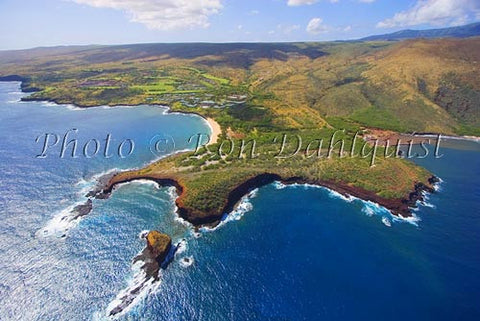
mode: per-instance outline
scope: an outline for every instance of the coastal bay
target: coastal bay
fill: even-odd
[[[2,146],[3,176],[0,187],[4,217],[2,249],[1,315],[14,316],[20,308],[27,319],[43,314],[50,319],[76,318],[103,320],[113,314],[117,319],[190,320],[225,320],[234,315],[242,319],[352,319],[358,316],[399,320],[431,317],[454,319],[479,315],[474,299],[462,293],[476,293],[479,262],[477,252],[478,160],[477,149],[460,149],[447,145],[440,158],[417,157],[376,145],[375,139],[408,138],[412,132],[478,136],[476,73],[464,70],[475,67],[476,55],[459,55],[459,59],[446,61],[458,46],[479,47],[478,39],[441,40],[443,51],[436,51],[438,41],[420,40],[396,43],[228,44],[168,45],[104,47],[61,53],[28,52],[34,59],[10,53],[0,54],[0,79],[20,81],[0,88],[4,142]],[[118,154],[88,153],[101,137],[111,137]],[[148,237],[158,230],[161,250],[154,249]],[[401,289],[404,306],[390,306],[399,297],[397,289]],[[211,136],[208,144],[195,144],[194,138]],[[122,153],[123,142],[131,142],[131,153]],[[29,302],[35,298],[31,310],[15,302]],[[404,54],[419,65],[404,64]],[[26,260],[10,262],[19,252]],[[74,153],[78,143],[84,157]],[[382,306],[373,311],[371,300]],[[425,150],[432,151],[432,146],[420,145]],[[168,268],[161,268],[168,256]]]
[[[132,273],[132,259],[141,252],[146,243],[138,237],[142,230],[152,230],[161,227],[177,242],[190,233],[184,226],[175,221],[174,210],[168,189],[135,182],[119,189],[117,195],[105,202],[93,200],[92,208],[84,208],[89,214],[76,217],[70,212],[88,201],[85,195],[104,173],[142,167],[159,158],[150,151],[149,143],[153,133],[169,133],[175,140],[179,149],[194,148],[186,143],[189,137],[200,132],[208,134],[210,130],[202,118],[192,115],[168,114],[166,108],[151,106],[82,109],[71,106],[40,102],[19,102],[23,94],[18,82],[0,82],[1,132],[4,139],[0,145],[1,154],[0,205],[2,220],[1,247],[1,270],[0,313],[1,317],[20,316],[25,319],[34,319],[44,314],[49,319],[90,319],[96,310],[104,314],[108,305],[124,287]],[[41,150],[41,144],[35,142],[35,138],[46,133],[63,133],[73,126],[79,129],[77,137],[82,142],[94,137],[104,137],[108,132],[118,141],[129,137],[137,142],[134,157],[124,158],[59,158],[57,154],[48,154],[48,158],[40,159],[35,157]],[[69,224],[63,224],[63,217],[73,218]],[[115,257],[115,264],[107,263]]]

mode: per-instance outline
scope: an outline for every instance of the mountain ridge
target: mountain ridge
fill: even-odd
[[[448,37],[455,38],[466,38],[471,37],[480,36],[480,22],[478,22],[460,26],[432,29],[419,30],[409,29],[402,30],[395,32],[386,34],[374,35],[369,36],[359,39],[361,41],[394,41],[411,39],[422,38],[444,38]]]

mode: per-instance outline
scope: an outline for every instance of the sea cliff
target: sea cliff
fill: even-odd
[[[96,197],[101,198],[105,198],[109,196],[116,185],[136,180],[150,180],[155,182],[162,186],[175,186],[178,196],[176,200],[177,211],[178,215],[192,224],[197,227],[205,225],[217,225],[226,213],[230,213],[241,199],[252,190],[277,181],[287,185],[294,184],[307,184],[326,187],[339,193],[345,196],[352,196],[367,201],[372,201],[382,206],[391,211],[393,215],[406,218],[412,216],[411,209],[416,206],[416,202],[423,200],[423,192],[434,192],[433,186],[439,179],[432,175],[426,182],[418,182],[413,185],[410,192],[401,198],[386,198],[367,190],[344,183],[331,181],[314,180],[303,177],[287,177],[272,173],[261,173],[242,182],[234,187],[226,193],[227,196],[222,201],[224,206],[212,211],[202,211],[197,208],[186,206],[183,201],[187,195],[188,191],[187,188],[174,178],[169,178],[152,175],[137,176],[133,174],[126,176],[118,175],[114,175],[107,183],[97,194]]]

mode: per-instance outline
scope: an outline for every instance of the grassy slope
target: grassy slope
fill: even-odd
[[[0,75],[17,74],[31,77],[27,88],[43,90],[34,94],[33,98],[83,105],[161,103],[171,104],[176,100],[168,94],[208,93],[218,95],[251,92],[253,104],[266,108],[273,114],[277,127],[300,128],[322,127],[333,117],[353,121],[365,126],[403,131],[441,132],[451,134],[477,134],[480,126],[480,82],[478,77],[480,65],[480,37],[460,40],[446,39],[405,41],[398,43],[375,42],[365,43],[260,44],[190,45],[147,45],[129,46],[39,50],[0,53]]]
[[[284,160],[272,158],[270,141],[275,136],[285,132],[302,135],[303,139],[329,138],[336,128],[349,130],[351,134],[363,126],[406,131],[420,131],[475,134],[479,128],[478,103],[474,98],[479,89],[478,70],[480,39],[462,40],[417,40],[394,44],[378,42],[366,43],[186,45],[155,45],[88,48],[72,52],[32,53],[27,61],[28,53],[0,53],[0,75],[17,74],[28,78],[23,88],[40,90],[32,95],[32,99],[49,99],[64,103],[74,103],[83,106],[150,103],[169,104],[174,110],[193,112],[213,118],[223,127],[223,138],[232,137],[258,140],[264,155],[256,159],[241,160],[231,157],[224,159],[206,154],[196,157],[189,153],[170,157],[138,172],[120,174],[116,180],[134,175],[176,179],[185,189],[181,202],[184,207],[205,213],[221,211],[230,190],[250,178],[265,172],[278,174],[282,178],[296,177],[311,182],[331,182],[361,189],[386,199],[403,198],[419,182],[426,182],[429,175],[424,169],[400,159],[377,160],[377,166],[371,168],[367,159],[307,159],[300,157]],[[225,100],[230,94],[247,94],[247,104],[221,109],[186,108],[182,101],[193,94],[205,99]]]
[[[280,179],[287,181],[293,178],[295,182],[305,182],[336,187],[341,187],[341,191],[350,191],[355,195],[357,190],[372,192],[367,194],[371,199],[382,203],[383,199],[402,199],[413,190],[414,183],[421,182],[427,182],[431,174],[422,168],[400,159],[378,159],[375,167],[370,167],[369,160],[363,159],[346,157],[341,159],[337,156],[330,159],[324,158],[320,160],[315,158],[309,159],[300,156],[284,160],[274,160],[263,155],[268,153],[264,147],[257,151],[264,156],[256,159],[240,159],[235,158],[220,160],[214,155],[202,154],[200,161],[190,153],[168,158],[158,162],[138,171],[123,172],[115,176],[110,183],[110,187],[119,182],[126,181],[138,177],[146,177],[156,179],[173,179],[182,186],[183,192],[177,204],[189,213],[186,218],[193,222],[206,217],[212,216],[218,219],[226,207],[230,192],[246,181],[260,175],[267,173],[278,175]],[[388,201],[384,203],[388,207]]]
[[[366,88],[367,97],[373,102],[375,110],[384,110],[398,120],[402,127],[409,130],[450,133],[464,133],[463,125],[469,125],[473,127],[480,127],[478,115],[480,110],[480,101],[470,101],[467,112],[461,118],[456,111],[462,108],[463,100],[467,97],[461,93],[463,88],[470,88],[474,92],[480,93],[480,83],[478,79],[480,58],[480,37],[466,40],[447,39],[439,40],[428,40],[407,41],[397,44],[388,50],[373,57],[371,63],[373,67],[363,74],[368,81]],[[439,89],[449,75],[458,80],[459,86],[453,90],[459,96],[457,101],[451,101],[449,110],[439,97]],[[477,134],[474,130],[469,134]]]

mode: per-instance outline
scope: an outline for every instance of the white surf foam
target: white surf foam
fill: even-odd
[[[273,184],[274,187],[278,190],[279,190],[283,189],[287,187],[288,186],[278,181],[275,181]]]
[[[168,186],[167,192],[169,196],[170,200],[174,202],[178,197],[178,196],[176,188],[177,187],[171,186],[169,188]]]
[[[80,188],[79,193],[83,196],[94,189],[98,184],[100,179],[105,176],[114,174],[115,173],[120,171],[121,170],[117,168],[113,168],[108,170],[91,176],[92,177],[86,178],[82,178],[74,185],[79,187]]]
[[[426,207],[434,209],[436,209],[436,206],[430,202],[429,202],[431,195],[430,193],[426,191],[422,191],[421,194],[423,199],[421,200],[417,200],[415,204],[417,206],[411,210],[417,212],[421,210],[421,207]]]
[[[116,319],[128,313],[144,299],[152,293],[156,292],[161,283],[162,271],[160,268],[158,276],[159,280],[155,281],[152,277],[148,278],[142,267],[144,263],[143,261],[138,261],[132,265],[132,276],[127,281],[127,287],[120,291],[115,298],[108,306],[105,312],[93,314],[97,320],[109,320]],[[186,239],[183,239],[177,243],[174,258],[178,257],[182,254],[186,252],[188,248],[188,244]],[[180,266],[185,268],[190,266],[194,263],[194,259],[191,255],[187,257],[183,257],[179,262]],[[150,231],[145,229],[138,234],[141,239],[145,239]],[[112,310],[120,308],[121,311],[113,316],[109,316]]]
[[[362,200],[364,207],[362,208],[366,211],[363,211],[367,214],[373,214],[381,216],[387,216],[392,215],[390,211],[384,207],[374,202],[370,201],[364,201]]]
[[[145,179],[140,179],[138,180],[130,181],[116,184],[115,187],[117,189],[127,186],[132,185],[144,185],[155,189],[159,189],[162,187],[156,182],[151,180]]]
[[[355,197],[347,194],[348,195],[344,195],[333,190],[326,188],[325,188],[329,193],[329,195],[333,198],[337,198],[349,203],[353,202],[354,201],[359,199]]]
[[[336,191],[323,186],[316,185],[312,184],[300,184],[298,183],[287,185],[277,181],[272,184],[278,190],[283,189],[287,187],[298,188],[302,188],[307,189],[311,188],[318,189],[323,189],[327,191],[332,198],[338,198],[350,203],[357,199],[359,199],[350,195],[344,195]]]
[[[184,219],[178,215],[178,210],[177,212],[178,207],[176,206],[175,205],[174,216],[175,214],[174,220],[178,223],[189,228],[192,228],[193,226],[192,224]]]
[[[139,234],[139,236],[138,234],[139,239],[143,240],[146,239],[147,236],[150,231],[148,230],[142,230]]]
[[[425,202],[421,202],[421,204],[422,206],[434,209],[436,209],[436,206],[431,203]]]
[[[184,268],[187,268],[193,265],[194,263],[194,257],[192,256],[182,258],[179,262],[180,266]]]
[[[73,210],[76,206],[85,204],[82,202],[78,202],[62,210],[53,216],[53,218],[47,223],[45,227],[36,232],[36,237],[59,237],[57,238],[65,237],[70,229],[71,229],[77,225],[81,219],[81,217],[74,218],[79,214]]]
[[[351,203],[355,201],[361,202],[363,206],[361,211],[368,216],[379,216],[384,224],[391,227],[391,223],[397,221],[405,221],[415,225],[419,220],[418,218],[398,219],[396,220],[394,215],[386,208],[376,203],[369,201],[365,201],[351,195],[344,195],[336,191],[326,187],[317,185],[309,184],[299,184],[297,183],[289,185],[286,185],[280,182],[273,182],[275,189],[283,189],[287,187],[296,188],[305,188],[303,189],[313,188],[326,190],[331,198],[336,198],[344,201],[348,203]]]
[[[72,111],[86,111],[87,109],[88,108],[84,108],[76,106],[71,104],[68,104],[64,106],[66,107],[66,108]],[[58,106],[59,105],[53,104],[54,106]]]
[[[80,189],[78,193],[79,194],[84,195],[86,194],[95,187],[95,182],[91,180],[83,179],[83,178],[81,179],[74,185]]]
[[[140,185],[144,185],[155,188],[156,189],[160,189],[161,187],[158,183],[152,180],[144,179],[140,179],[131,182],[129,183]]]
[[[184,239],[177,244],[177,248],[175,252],[175,257],[176,257],[184,253],[188,248],[188,244],[186,240]]]
[[[177,207],[175,202],[178,197],[176,187],[172,186],[170,187],[169,187],[167,192],[169,196],[170,200],[171,203],[175,204],[174,207],[174,220],[178,223],[182,225],[191,229],[193,229],[193,225],[178,215],[178,207]]]
[[[23,95],[26,94],[20,91],[14,91],[6,93],[9,95],[12,95],[21,96]]]
[[[311,184],[307,184],[293,183],[295,184],[291,184],[287,185],[287,187],[296,188],[311,189],[309,188],[317,189],[321,189],[324,187],[320,186]]]
[[[418,223],[422,220],[417,216],[413,212],[411,217],[396,216],[392,216],[391,218],[392,222],[403,222],[411,224],[417,227],[418,227]]]
[[[43,106],[49,107],[60,106],[56,104],[57,103],[46,101],[42,101],[41,104]]]
[[[428,192],[424,191],[422,193],[423,200],[419,200],[416,202],[417,208],[420,206],[427,207],[435,209],[436,207],[436,206],[429,202],[430,198],[430,194]]]
[[[436,192],[438,192],[442,191],[442,186],[444,182],[441,178],[437,178],[440,180],[434,184],[433,187]]]
[[[45,227],[37,231],[36,235],[40,237],[64,237],[70,229],[74,228],[80,222],[83,217],[74,218],[79,214],[73,210],[77,205],[83,205],[87,201],[86,194],[95,188],[100,178],[118,171],[119,169],[115,168],[95,175],[87,179],[83,178],[81,179],[75,184],[79,189],[77,193],[78,199],[75,203],[56,213],[48,222]]]
[[[391,223],[389,219],[388,218],[384,216],[383,218],[382,216],[382,222],[385,226],[390,227],[391,227]]]
[[[368,216],[372,216],[375,215],[375,210],[373,209],[369,206],[365,206],[362,208],[362,212]]]
[[[232,212],[225,215],[221,222],[217,226],[213,227],[201,227],[198,231],[205,232],[211,232],[216,230],[222,227],[230,222],[235,221],[241,220],[241,219],[245,214],[253,209],[253,206],[250,201],[257,196],[258,192],[258,188],[248,194],[243,197]]]
[[[126,314],[150,294],[156,291],[160,285],[162,281],[156,281],[152,278],[147,278],[146,274],[142,269],[143,261],[139,261],[132,265],[133,277],[127,281],[128,284],[126,288],[120,291],[112,302],[108,306],[103,316],[107,319],[116,319]],[[114,316],[110,316],[110,312],[120,307],[123,310]],[[161,278],[161,271],[159,271],[159,278]]]
[[[383,224],[389,227],[391,227],[393,223],[398,223],[403,222],[411,224],[418,227],[418,223],[421,219],[414,214],[410,217],[405,217],[393,215],[388,209],[376,203],[369,201],[360,200],[363,205],[362,212],[368,216],[372,217],[376,216],[380,217]]]

